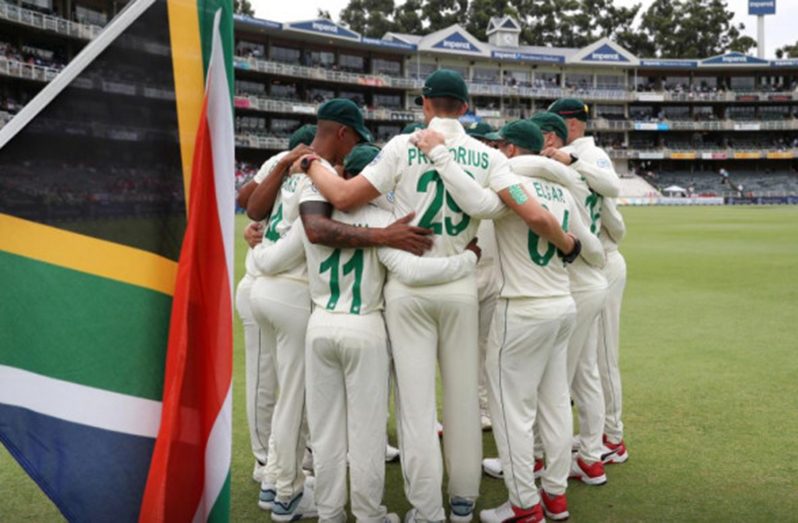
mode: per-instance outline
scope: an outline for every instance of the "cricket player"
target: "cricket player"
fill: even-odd
[[[434,285],[453,277],[461,277],[474,272],[479,251],[473,241],[462,254],[446,258],[419,257],[402,251],[384,248],[334,248],[310,241],[300,223],[272,247],[258,251],[257,260],[263,271],[280,270],[281,259],[304,254],[307,260],[311,295],[315,305],[308,327],[306,342],[306,362],[308,413],[316,471],[316,500],[321,521],[345,521],[347,458],[350,470],[352,512],[358,521],[398,521],[398,515],[388,514],[381,504],[384,485],[385,420],[387,416],[389,359],[388,343],[382,313],[383,304],[382,291],[387,266],[408,285]],[[354,226],[374,228],[388,226],[393,220],[393,214],[382,207],[379,199],[350,213],[333,212],[329,203],[311,186],[307,186],[301,200],[302,211],[312,212],[319,207],[330,209],[333,221]],[[345,177],[355,175],[376,156],[378,148],[362,143],[351,150],[344,162]],[[310,155],[303,163],[306,168],[333,169],[323,160]]]
[[[406,496],[414,508],[405,516],[406,521],[442,521],[445,517],[441,494],[442,468],[440,444],[435,433],[436,359],[440,366],[444,396],[443,405],[444,444],[449,480],[450,520],[471,521],[480,481],[481,442],[478,396],[478,315],[476,286],[473,275],[432,286],[411,288],[390,273],[385,287],[386,321],[392,345],[400,406],[399,427]],[[311,178],[325,198],[339,210],[350,211],[392,190],[395,195],[394,216],[414,212],[417,225],[434,231],[434,243],[427,256],[450,256],[461,252],[475,236],[479,219],[465,213],[447,193],[440,177],[429,158],[410,142],[411,135],[399,135],[389,142],[371,165],[355,178],[344,180],[327,172],[311,173]],[[483,187],[489,186],[491,177],[508,169],[506,157],[466,135],[458,119],[467,109],[468,92],[464,80],[456,71],[441,69],[429,76],[417,103],[422,104],[427,127],[441,132],[463,168]],[[569,253],[577,248],[577,242],[563,232],[555,218],[535,201],[510,207],[523,214],[528,225]],[[512,199],[506,191],[502,191],[502,200]]]
[[[482,430],[489,430],[492,426],[488,403],[487,377],[485,367],[487,344],[488,336],[498,295],[498,272],[496,266],[497,251],[494,228],[492,220],[481,220],[477,234],[482,251],[482,255],[478,264],[476,276],[477,283],[479,314],[479,388],[480,420]],[[495,133],[494,127],[484,122],[473,122],[466,127],[466,134],[492,147],[494,142],[488,139],[487,135]]]
[[[317,511],[312,488],[305,484],[302,463],[307,436],[304,432],[302,421],[305,409],[305,338],[310,311],[310,297],[307,280],[307,267],[304,261],[299,261],[277,274],[264,275],[256,280],[251,293],[253,311],[262,331],[275,339],[275,358],[280,392],[275,409],[273,424],[273,439],[277,465],[274,484],[263,483],[259,503],[262,508],[271,509],[273,521],[286,521],[316,517]],[[349,100],[333,99],[320,106],[317,115],[317,130],[311,147],[334,164],[342,163],[344,156],[358,143],[371,141],[371,134],[364,126],[362,114],[355,104]],[[285,172],[273,172],[268,176],[281,176],[279,201],[274,207],[264,242],[255,250],[264,249],[287,234],[299,215],[299,202],[303,187],[309,179],[294,167],[287,176]],[[414,251],[420,255],[431,243],[416,227],[407,226],[402,220],[378,231],[348,226],[344,227],[345,246],[354,247],[383,244]],[[255,198],[262,187],[258,187],[250,199]],[[292,164],[300,159],[291,154]],[[258,217],[257,212],[249,212],[250,217]],[[270,194],[263,201],[275,200]],[[279,185],[271,182],[270,188]],[[261,185],[266,188],[266,179]]]
[[[524,521],[542,521],[544,512],[554,519],[566,519],[568,515],[565,493],[570,465],[570,437],[572,426],[567,377],[566,348],[575,317],[575,307],[570,295],[568,275],[562,259],[555,258],[556,248],[529,231],[523,220],[513,213],[494,221],[499,252],[500,295],[489,340],[487,363],[494,434],[506,473],[504,477],[510,499],[505,505],[479,513],[483,522]],[[529,156],[539,152],[543,143],[542,133],[534,123],[521,120],[506,125],[500,130],[501,150],[510,157],[511,171],[523,173],[523,178],[510,173],[493,182],[499,188],[510,188],[519,200],[532,196],[559,218],[564,229],[572,229],[579,239],[585,238],[585,248],[581,253],[597,264],[603,263],[603,251],[599,242],[581,221],[572,198],[562,186],[529,176],[552,164],[551,160]],[[453,163],[447,150],[428,138],[429,133],[421,133],[417,142],[429,157],[433,158],[455,199],[465,201],[477,191],[461,183],[467,178],[452,174]],[[548,465],[542,476],[542,492],[535,487],[533,427],[538,413],[540,430],[548,458]],[[564,261],[575,261],[575,256]]]
[[[252,479],[260,484],[263,480],[267,461],[272,419],[277,393],[277,382],[272,353],[262,336],[251,312],[250,299],[251,287],[259,273],[252,260],[252,248],[247,251],[245,263],[245,274],[237,286],[236,295],[236,307],[243,326],[245,353],[245,393],[246,411],[250,435],[250,442],[255,461]],[[246,208],[250,196],[254,190],[288,152],[285,151],[271,157],[263,164],[255,176],[239,191],[237,202],[240,207]],[[291,135],[289,142],[289,149],[293,149],[302,144],[308,145],[312,142],[316,126],[303,126]],[[246,232],[256,237],[259,244],[263,234],[263,224],[259,221],[254,221],[248,227]]]
[[[607,281],[600,267],[593,267],[578,259],[569,268],[572,295],[576,303],[577,313],[575,328],[568,345],[568,376],[572,395],[579,417],[579,442],[572,466],[571,475],[589,485],[599,485],[607,482],[602,459],[602,439],[604,423],[604,402],[597,360],[597,341],[598,317],[607,297]],[[588,178],[605,193],[616,197],[620,186],[617,177],[581,160],[576,155],[559,150],[565,143],[567,136],[567,124],[560,116],[551,112],[540,112],[530,119],[544,129],[547,147],[542,153],[570,167],[559,171],[549,171],[550,179],[567,187],[576,200],[576,207],[583,221],[589,224],[591,233],[597,237],[600,227],[600,211],[603,197],[589,185]]]
[[[602,458],[605,463],[624,463],[628,458],[628,451],[623,440],[622,405],[622,393],[619,363],[619,338],[621,303],[626,280],[626,262],[617,247],[625,235],[624,219],[618,210],[615,198],[603,192],[605,198],[601,207],[599,236],[606,251],[607,261],[603,271],[608,283],[607,299],[599,315],[597,338],[598,342],[598,362],[605,405],[605,415]],[[560,150],[579,159],[574,167],[590,165],[605,172],[604,178],[617,177],[612,162],[605,151],[595,145],[594,139],[585,135],[589,110],[581,100],[562,99],[557,101],[548,109],[564,118],[568,127],[567,147]]]

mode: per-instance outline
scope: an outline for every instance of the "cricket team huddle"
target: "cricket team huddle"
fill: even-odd
[[[561,99],[530,118],[510,122],[496,132],[482,122],[464,127],[460,122],[468,107],[468,88],[459,73],[441,68],[429,76],[416,103],[423,107],[425,124],[411,124],[380,149],[374,145],[359,108],[348,99],[331,99],[317,109],[317,124],[303,126],[292,135],[288,149],[266,160],[254,178],[239,191],[238,201],[252,220],[243,234],[249,245],[245,275],[237,287],[236,305],[245,330],[247,412],[254,463],[253,480],[260,482],[259,504],[276,521],[345,521],[347,500],[357,521],[397,523],[401,518],[384,507],[385,462],[400,458],[406,498],[412,506],[404,521],[472,521],[483,473],[505,481],[508,501],[478,514],[482,523],[560,521],[569,518],[566,494],[569,478],[594,486],[606,483],[605,465],[625,462],[618,359],[620,310],[626,278],[625,258],[617,251],[626,229],[616,204],[620,182],[606,153],[585,133],[589,108],[578,99]],[[390,388],[393,392],[399,449],[387,444]],[[499,457],[482,459],[482,430],[492,430]],[[438,417],[436,386],[439,372],[443,415]],[[444,465],[448,476],[448,493],[442,491]],[[579,422],[574,436],[573,405]]]

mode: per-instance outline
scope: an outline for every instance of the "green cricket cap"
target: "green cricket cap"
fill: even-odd
[[[365,126],[363,115],[359,107],[352,100],[340,98],[336,98],[327,101],[320,106],[317,111],[317,120],[324,120],[333,121],[347,126],[351,128],[366,142],[371,142],[373,138],[371,133]]]
[[[467,125],[465,128],[466,133],[471,136],[477,138],[486,139],[486,135],[495,131],[493,127],[487,123],[483,122],[474,122]]]
[[[583,121],[587,121],[589,117],[589,108],[582,100],[574,98],[562,98],[557,100],[549,106],[548,111],[557,114],[565,119],[571,118],[575,118]]]
[[[315,137],[317,126],[314,124],[305,124],[296,130],[290,137],[288,146],[289,150],[294,148],[300,144],[310,145]]]
[[[536,154],[540,152],[543,144],[543,135],[538,125],[528,120],[517,120],[507,124],[500,129],[499,134],[501,139]]]
[[[438,69],[431,74],[426,78],[422,93],[423,97],[431,98],[442,97],[454,98],[460,100],[465,103],[468,103],[468,91],[467,86],[462,76],[456,71],[448,69]],[[416,105],[422,105],[422,95],[415,99]]]
[[[565,120],[556,113],[546,111],[542,111],[534,114],[529,120],[538,125],[538,126],[543,133],[553,132],[566,143],[569,134]]]
[[[352,175],[357,175],[379,154],[380,148],[375,145],[367,143],[361,143],[352,148],[349,154],[348,153],[344,159],[343,164],[344,171]]]

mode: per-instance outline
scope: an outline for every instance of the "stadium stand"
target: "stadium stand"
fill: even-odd
[[[466,78],[473,99],[467,121],[481,120],[496,125],[543,110],[558,96],[583,97],[593,116],[588,129],[607,150],[624,181],[624,191],[638,193],[656,191],[644,179],[634,183],[636,173],[654,172],[662,178],[652,185],[661,188],[663,179],[721,192],[726,188],[703,183],[704,173],[694,178],[691,172],[717,172],[722,166],[737,175],[746,190],[796,192],[792,177],[798,167],[798,60],[762,60],[736,53],[701,59],[666,60],[637,57],[606,38],[581,49],[520,46],[513,18],[492,20],[487,42],[480,41],[456,25],[429,35],[387,34],[381,39],[367,38],[329,20],[321,19],[282,23],[237,15],[235,22],[235,123],[238,166],[236,178],[244,179],[271,154],[285,147],[291,131],[313,120],[317,105],[333,97],[348,97],[360,105],[377,142],[384,143],[407,123],[423,119],[413,101],[428,73],[443,67],[457,70]],[[109,0],[0,0],[0,126],[7,121],[89,41],[122,6]],[[174,95],[143,78],[94,78],[107,89],[140,93],[145,90],[166,99]]]

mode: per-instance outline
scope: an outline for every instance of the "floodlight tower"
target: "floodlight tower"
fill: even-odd
[[[765,15],[774,15],[776,12],[776,0],[748,0],[749,15],[757,16],[757,57],[764,60],[765,48]]]

